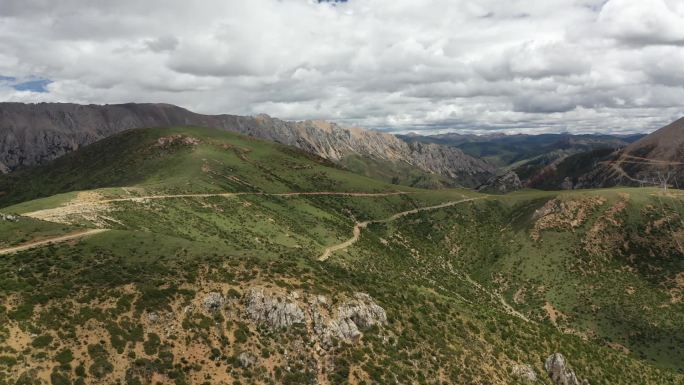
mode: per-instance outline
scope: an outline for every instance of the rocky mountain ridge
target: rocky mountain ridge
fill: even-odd
[[[359,128],[344,128],[334,123],[322,121],[308,121],[292,122],[273,118],[267,115],[249,116],[223,115],[201,115],[170,104],[148,104],[84,105],[60,103],[23,104],[19,103],[0,103],[0,172],[7,173],[27,166],[40,165],[83,146],[125,130],[137,128],[188,125],[217,128],[293,146],[326,159],[336,162],[352,154],[411,165],[424,171],[456,179],[482,183],[492,175],[494,168],[486,162],[467,155],[460,150],[452,147],[425,143],[408,143],[393,135]]]
[[[684,117],[666,126],[621,149],[599,149],[576,154],[548,165],[527,179],[527,186],[544,189],[566,189],[599,188],[619,186],[663,186],[679,187],[684,185]]]

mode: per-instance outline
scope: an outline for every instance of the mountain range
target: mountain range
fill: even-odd
[[[355,127],[346,128],[330,122],[312,120],[292,122],[266,116],[202,115],[168,104],[83,105],[59,103],[24,104],[20,103],[0,103],[0,171],[5,173],[43,164],[86,145],[128,129],[185,125],[216,128],[296,147],[308,153],[331,161],[349,170],[390,183],[419,187],[436,188],[460,186],[481,188],[490,191],[510,191],[523,187],[550,189],[586,188],[621,185],[678,185],[684,182],[680,164],[684,160],[681,140],[684,123],[680,120],[649,135],[575,135],[569,134],[511,135],[496,134],[484,135],[449,134],[429,135],[395,135]]]
[[[641,186],[678,187],[684,185],[684,117],[626,146],[617,148],[606,147],[578,153],[566,157],[544,167],[537,169],[535,174],[529,177],[527,185],[534,188],[557,189],[597,188],[619,186]]]
[[[393,135],[357,128],[343,128],[334,123],[319,121],[289,122],[267,116],[201,115],[173,105],[159,104],[84,105],[53,103],[28,104],[12,103],[0,103],[0,170],[4,172],[13,171],[27,166],[40,165],[83,146],[127,129],[186,125],[217,128],[293,146],[326,159],[341,163],[349,162],[359,172],[372,172],[369,168],[380,168],[393,167],[401,170],[412,177],[408,184],[419,184],[421,180],[430,179],[429,175],[438,175],[448,185],[477,186],[492,176],[495,168],[486,162],[467,155],[455,147],[421,143],[408,143]]]
[[[476,135],[472,134],[447,133],[432,135],[400,135],[402,139],[411,142],[417,141],[457,147],[469,155],[480,158],[498,167],[507,167],[529,163],[549,162],[572,154],[593,150],[599,148],[622,148],[646,135],[641,134],[625,135],[553,133],[532,135],[533,134],[504,134],[500,133]]]

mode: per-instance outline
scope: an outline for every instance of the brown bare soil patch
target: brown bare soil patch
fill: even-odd
[[[554,326],[558,327],[558,323],[557,322],[560,318],[564,318],[566,314],[564,314],[557,309],[555,308],[553,304],[547,301],[543,307],[543,308],[546,312],[550,320]]]
[[[619,216],[626,208],[630,198],[629,194],[621,193],[620,198],[614,205],[604,212],[587,233],[583,242],[584,249],[591,255],[609,255],[613,252],[621,247],[625,242],[624,233],[620,231],[612,231],[620,228],[621,224]]]
[[[567,229],[572,230],[577,228],[584,224],[591,213],[601,205],[606,202],[606,198],[599,196],[589,196],[565,201],[557,199],[553,199],[549,201],[541,208],[537,210],[534,214],[535,223],[530,235],[533,240],[540,240],[542,231],[552,229]]]

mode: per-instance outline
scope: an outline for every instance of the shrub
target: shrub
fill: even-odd
[[[71,350],[69,349],[62,349],[55,357],[56,361],[63,365],[66,364],[70,363],[73,359],[73,354]]]
[[[14,311],[9,314],[10,318],[16,321],[25,321],[31,318],[33,314],[34,305],[30,303],[25,303],[18,306]]]
[[[48,335],[41,335],[43,336],[36,337],[32,342],[32,346],[35,348],[43,348],[47,346],[53,341],[53,337]]]
[[[147,355],[152,355],[156,354],[161,343],[160,337],[155,333],[148,333],[147,338],[143,345],[144,350]]]
[[[71,380],[64,374],[57,371],[53,371],[50,376],[51,384],[54,385],[71,385]]]
[[[101,378],[105,376],[113,371],[113,366],[107,359],[108,354],[104,348],[100,345],[88,345],[88,353],[93,360],[93,364],[89,368],[89,373],[97,378]]]
[[[98,357],[90,367],[89,369],[89,373],[97,378],[101,378],[105,376],[113,371],[113,365],[104,357]]]
[[[247,341],[250,334],[249,330],[246,325],[240,323],[239,322],[238,327],[234,332],[234,336],[236,344],[237,343],[244,343]]]
[[[0,365],[9,367],[14,366],[17,362],[16,358],[9,356],[0,356]]]

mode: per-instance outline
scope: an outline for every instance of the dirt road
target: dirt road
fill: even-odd
[[[62,242],[85,237],[108,231],[108,229],[91,229],[84,231],[65,235],[31,242],[27,243],[17,246],[1,249],[0,250],[0,255],[13,253],[30,249],[35,247]]]
[[[337,196],[360,197],[382,197],[412,194],[412,192],[397,191],[393,192],[370,193],[366,192],[339,192],[324,191],[320,192],[299,192],[277,193],[252,192],[186,194],[167,194],[105,199],[94,199],[89,195],[88,199],[80,200],[78,198],[62,206],[25,213],[23,215],[37,219],[66,224],[72,223],[69,218],[73,216],[90,217],[91,221],[97,223],[97,218],[98,213],[107,212],[109,203],[122,202],[145,202],[150,200],[217,197],[256,196],[294,197],[303,196]]]
[[[34,218],[61,223],[69,223],[62,219],[70,215],[85,215],[105,209],[109,203],[120,202],[144,202],[148,200],[182,198],[227,197],[251,195],[288,197],[307,196],[340,196],[363,197],[381,197],[401,195],[412,193],[401,191],[376,193],[362,192],[343,192],[324,191],[320,192],[299,192],[277,193],[249,192],[225,193],[185,194],[172,194],[154,195],[108,199],[90,199],[80,202],[76,201],[63,206],[26,213],[22,215]],[[28,243],[10,248],[0,249],[0,255],[16,252],[48,244],[61,242],[97,234],[108,229],[93,229],[86,231]]]
[[[130,201],[137,202],[159,199],[182,198],[223,197],[244,196],[248,195],[261,196],[295,197],[298,196],[341,196],[364,197],[378,197],[411,194],[411,192],[403,192],[403,191],[379,193],[355,192],[338,192],[325,191],[321,192],[299,192],[277,193],[253,192],[216,193],[192,194],[179,194],[155,195],[132,197],[108,199],[82,203],[85,205],[95,203],[106,203]]]
[[[483,199],[483,197],[476,198],[469,198],[456,201],[451,201],[432,206],[422,207],[400,212],[393,215],[385,219],[357,222],[353,228],[351,238],[341,243],[326,248],[323,253],[318,259],[320,261],[326,261],[334,252],[345,249],[357,242],[360,236],[361,230],[362,228],[366,228],[370,223],[383,223],[392,221],[402,217],[424,211],[439,209],[474,200]]]

